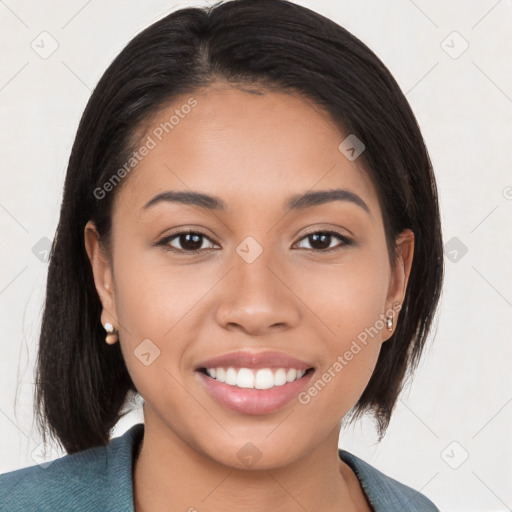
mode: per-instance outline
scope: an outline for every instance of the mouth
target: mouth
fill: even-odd
[[[221,356],[201,362],[196,368],[195,372],[210,398],[223,407],[239,413],[253,415],[273,413],[283,408],[299,395],[311,379],[315,371],[315,367],[310,363],[279,352],[268,352],[253,353],[242,351]]]
[[[250,368],[218,367],[212,368],[199,368],[198,371],[210,378],[233,387],[249,389],[253,389],[264,390],[282,386],[296,381],[313,372],[314,368],[303,369],[291,368],[264,368],[256,369]]]

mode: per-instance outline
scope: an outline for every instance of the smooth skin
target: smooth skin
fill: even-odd
[[[192,96],[198,104],[150,151],[127,178],[114,202],[112,254],[103,253],[92,221],[85,228],[85,243],[103,309],[101,323],[109,321],[119,329],[119,340],[129,373],[144,400],[145,436],[133,471],[135,511],[314,511],[372,511],[355,473],[337,457],[340,422],[362,394],[374,370],[381,346],[392,334],[385,326],[306,406],[294,400],[275,413],[253,416],[228,410],[213,399],[195,372],[201,360],[241,350],[257,351],[276,350],[313,363],[313,384],[351,345],[359,333],[377,323],[396,302],[403,303],[413,257],[414,235],[406,229],[397,240],[399,262],[392,270],[388,259],[382,217],[375,189],[359,159],[350,162],[337,148],[345,136],[323,109],[297,94],[263,91],[259,94],[220,82],[177,99],[147,123],[145,137]],[[333,201],[300,210],[285,211],[285,201],[292,195],[339,188],[351,190],[367,204],[369,212],[351,201]],[[144,205],[157,194],[166,191],[197,191],[220,198],[227,204],[224,212],[164,200],[144,210]],[[264,252],[249,264],[235,250],[248,235],[255,239]],[[148,339],[161,351],[159,356],[147,367],[133,354],[142,341]],[[253,467],[247,468],[237,454],[250,441],[262,455]],[[192,240],[177,236],[158,247],[153,244],[185,227],[205,235]],[[308,234],[332,230],[354,241],[349,246],[335,235],[320,244]],[[395,313],[394,328],[401,319]]]

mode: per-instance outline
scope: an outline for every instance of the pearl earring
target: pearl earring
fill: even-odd
[[[112,324],[110,322],[106,322],[104,325],[104,329],[108,332],[105,338],[106,343],[111,345],[112,344],[116,343],[117,340],[118,342],[118,330],[114,328]]]

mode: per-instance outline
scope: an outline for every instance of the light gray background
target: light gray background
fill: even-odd
[[[337,21],[370,46],[391,70],[414,109],[432,158],[440,194],[446,262],[446,278],[437,325],[418,372],[400,398],[386,438],[379,445],[370,419],[341,433],[340,444],[389,475],[429,496],[444,511],[503,511],[512,509],[512,447],[511,438],[512,394],[510,325],[512,318],[512,149],[512,80],[510,54],[512,47],[511,0],[452,1],[372,0],[349,1],[308,0],[299,2]],[[33,372],[47,269],[44,252],[56,229],[67,161],[79,119],[93,87],[111,61],[137,32],[176,8],[205,3],[189,2],[99,0],[47,1],[0,0],[0,107],[1,111],[0,226],[2,245],[0,256],[0,376],[2,387],[0,402],[0,473],[42,462],[45,456],[32,417]],[[141,419],[140,411],[116,426],[116,436]],[[45,455],[51,459],[63,453],[57,451]],[[59,47],[49,56],[53,44]]]

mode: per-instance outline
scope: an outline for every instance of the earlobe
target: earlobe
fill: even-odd
[[[110,261],[101,246],[96,228],[93,222],[89,220],[84,229],[84,239],[86,251],[90,262],[96,289],[103,307],[109,317],[109,321],[113,321],[117,322],[117,317],[115,309],[114,291]]]

